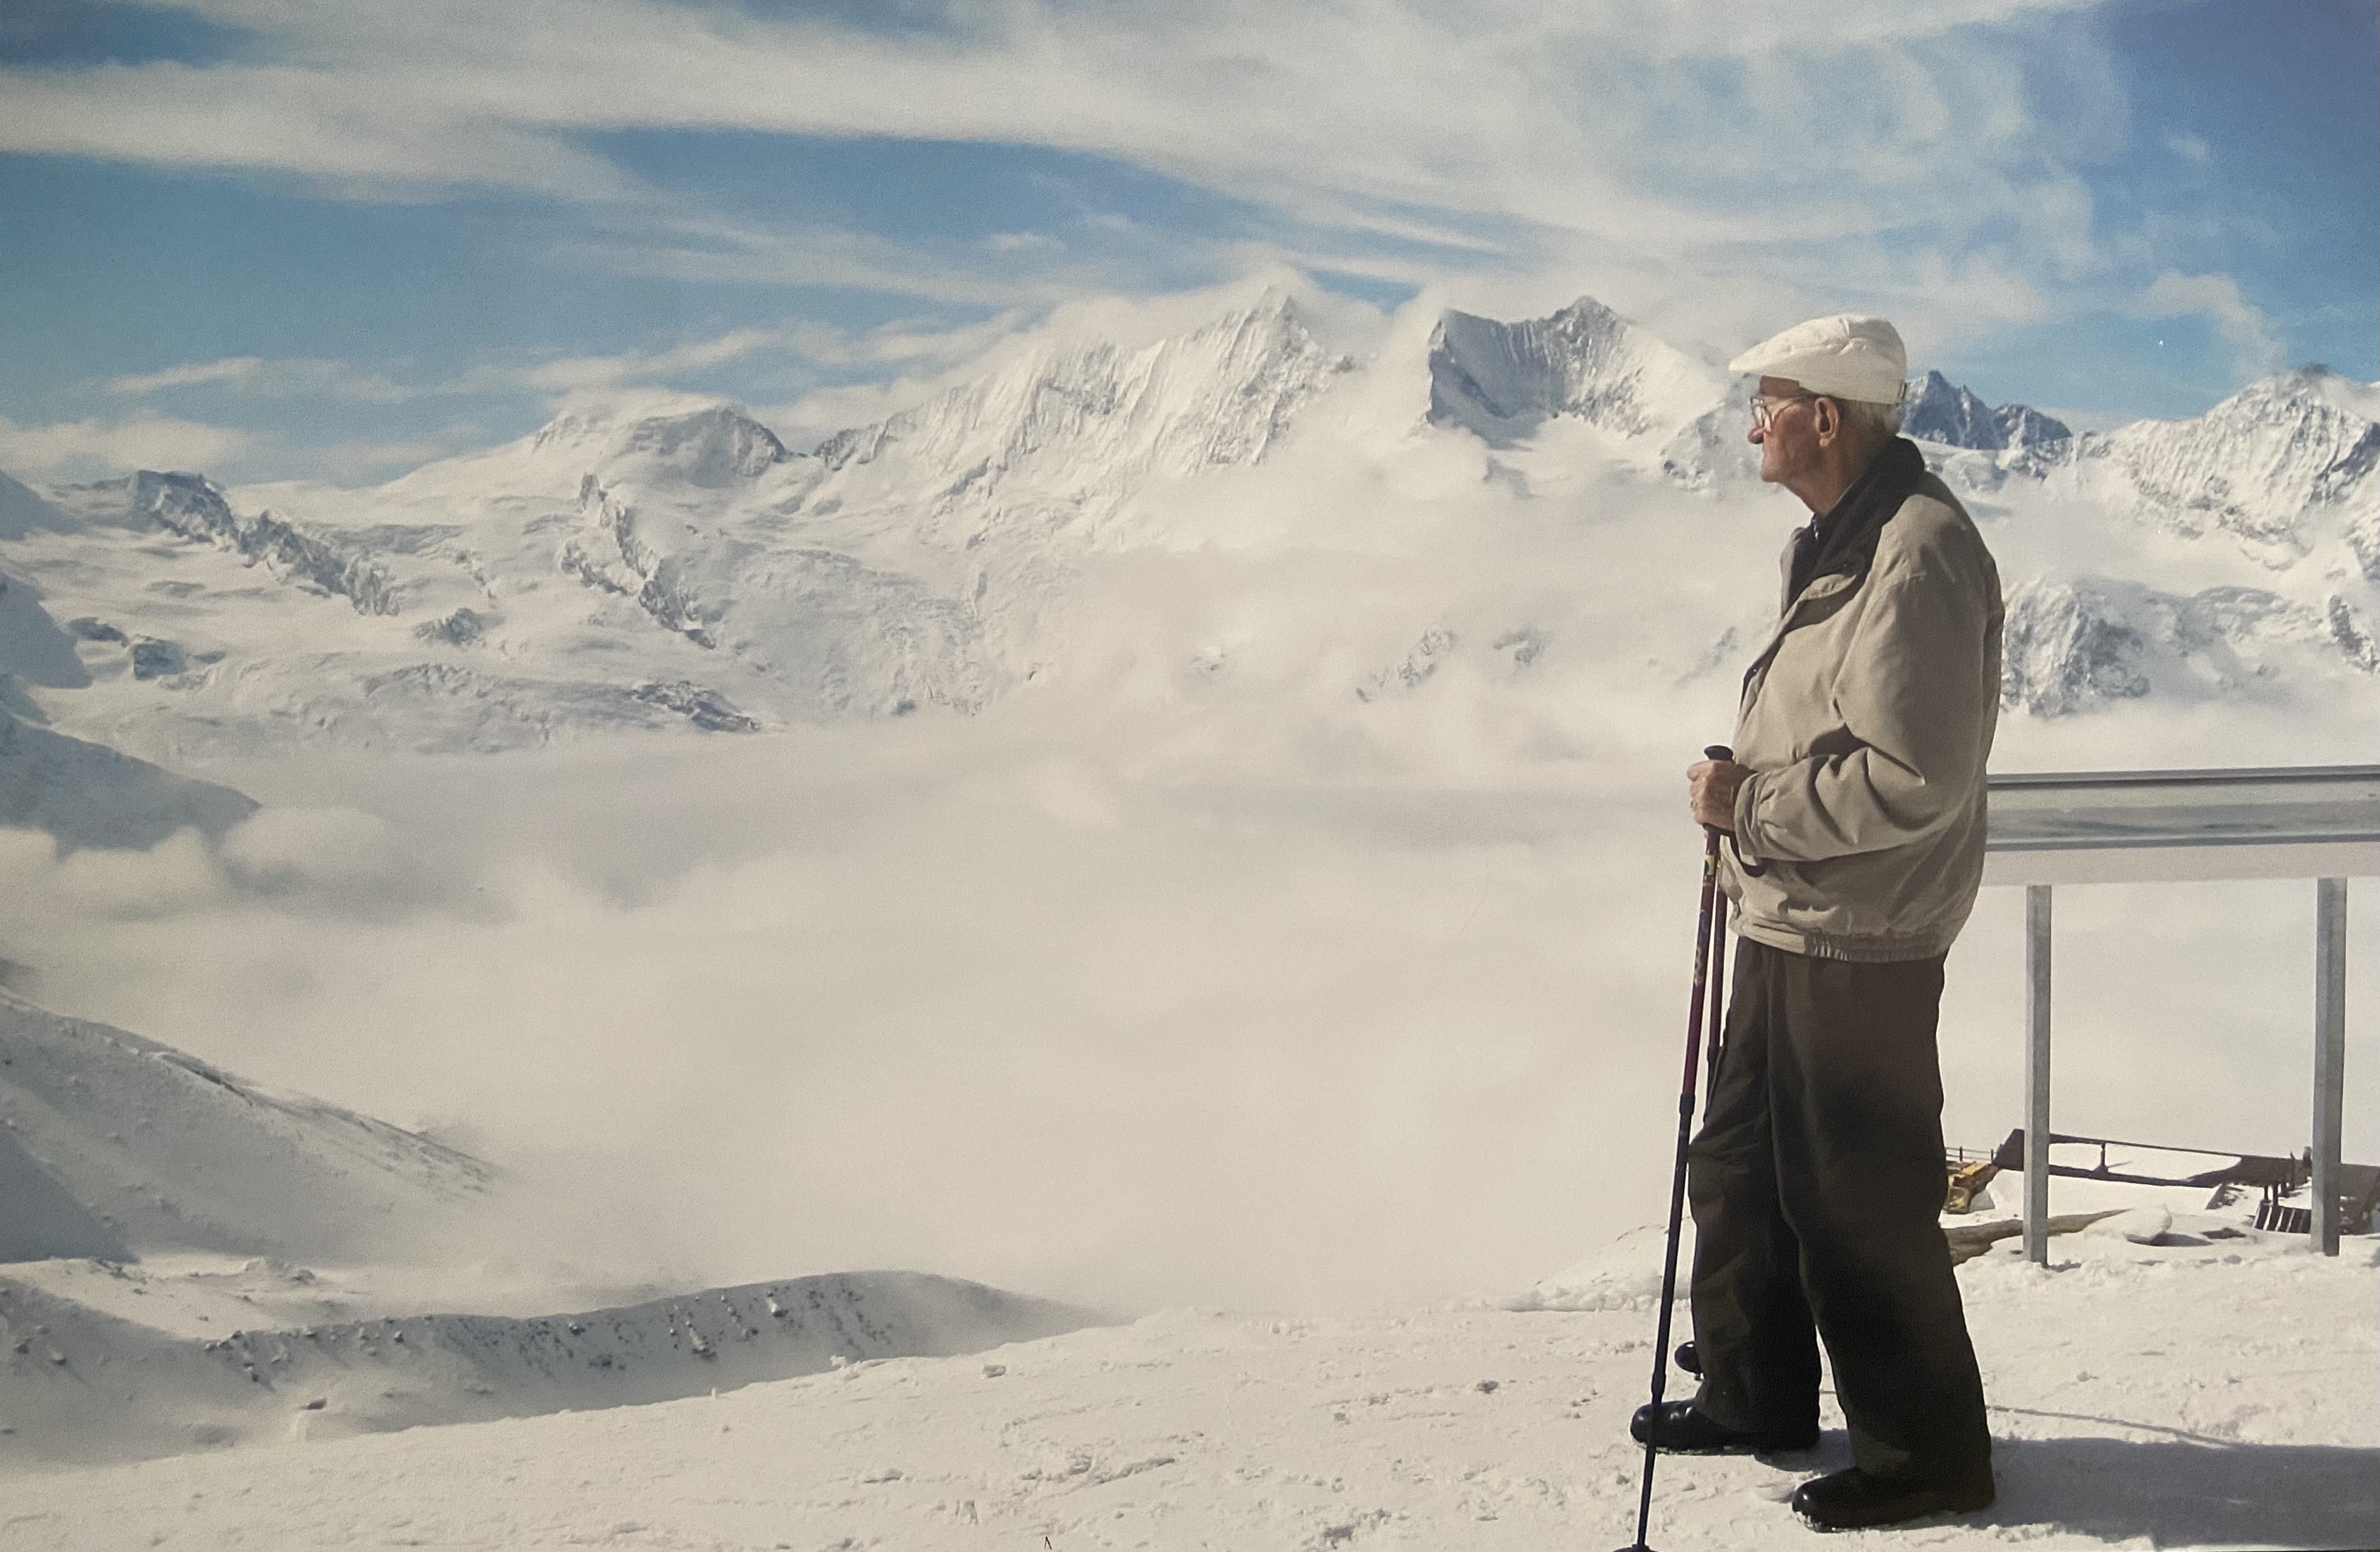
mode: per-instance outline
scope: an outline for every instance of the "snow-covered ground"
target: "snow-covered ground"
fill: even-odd
[[[1646,1386],[1653,1311],[1642,1295],[1594,1309],[1505,1309],[1487,1301],[1367,1316],[1285,1319],[1187,1307],[960,1357],[890,1359],[675,1401],[314,1441],[295,1391],[282,1404],[290,1442],[90,1470],[36,1472],[0,1481],[0,1544],[27,1547],[136,1546],[1523,1547],[1620,1546],[1632,1536],[1640,1457],[1623,1431]],[[1888,1546],[2372,1546],[2380,1520],[2380,1268],[2368,1238],[2334,1262],[2265,1235],[2184,1243],[2146,1247],[2089,1231],[2057,1238],[2046,1270],[2004,1245],[1960,1271],[1991,1403],[2000,1499],[1989,1511],[1840,1540]],[[1651,1539],[1655,1546],[1769,1547],[1814,1543],[1782,1501],[1807,1474],[1845,1464],[1847,1449],[1829,1397],[1819,1448],[1800,1456],[1662,1461]]]

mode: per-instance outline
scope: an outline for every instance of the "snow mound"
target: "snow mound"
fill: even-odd
[[[960,1355],[1075,1330],[1099,1320],[1092,1312],[962,1280],[905,1271],[844,1273],[719,1289],[627,1305],[532,1318],[427,1313],[189,1337],[96,1309],[19,1278],[0,1278],[0,1327],[13,1345],[0,1351],[0,1461],[130,1460],[239,1443],[335,1437],[443,1424],[645,1404],[899,1357]],[[175,1279],[103,1263],[91,1269],[164,1306],[176,1297]],[[310,1282],[305,1269],[280,1265],[249,1270]]]
[[[1659,1303],[1667,1231],[1660,1225],[1645,1225],[1629,1231],[1572,1266],[1524,1291],[1488,1301],[1494,1307],[1513,1311],[1651,1311]],[[1682,1222],[1675,1297],[1683,1302],[1694,1257],[1694,1230],[1691,1219]]]
[[[173,1048],[106,1025],[61,1017],[0,989],[0,1177],[17,1188],[0,1195],[0,1260],[101,1254],[115,1257],[177,1250],[308,1259],[384,1254],[430,1234],[492,1190],[492,1171],[468,1155],[370,1118],[304,1097],[274,1096]]]

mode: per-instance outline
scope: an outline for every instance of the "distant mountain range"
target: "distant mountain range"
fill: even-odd
[[[1525,321],[1444,313],[1418,361],[1361,360],[1327,344],[1303,308],[1276,291],[1182,333],[1134,347],[1092,338],[1049,345],[894,416],[797,451],[735,406],[659,415],[565,415],[530,436],[358,491],[297,486],[227,492],[199,474],[156,472],[41,492],[0,483],[0,651],[21,747],[37,722],[168,763],[305,739],[424,750],[500,750],[618,728],[719,734],[814,720],[982,710],[1075,649],[1061,626],[1088,557],[1188,544],[1157,493],[1270,464],[1356,381],[1416,406],[1403,435],[1478,440],[1492,468],[1546,470],[1554,456],[1677,498],[1751,488],[1739,382],[1590,298]],[[2380,565],[2380,389],[2312,367],[2258,382],[2199,418],[2079,434],[2022,404],[1991,406],[1932,371],[1912,381],[1905,427],[2009,548],[2010,706],[2046,716],[2144,694],[2264,695],[2294,673],[2380,671],[2373,621]],[[2100,561],[2026,568],[2027,536],[2087,519],[2107,531]],[[2191,541],[2224,579],[2181,578],[2143,549],[2154,533]],[[1293,491],[1270,515],[1284,532],[1300,521]]]

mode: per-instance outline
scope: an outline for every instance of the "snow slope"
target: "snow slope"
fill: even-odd
[[[648,1407],[542,1416],[243,1450],[236,1469],[208,1454],[0,1481],[0,1544],[26,1547],[168,1543],[231,1546],[524,1546],[1484,1547],[1617,1545],[1633,1534],[1640,1456],[1623,1431],[1645,1390],[1651,1312],[1641,1305],[1595,1310],[1427,1309],[1317,1321],[1179,1309],[962,1358],[905,1357]],[[2000,1498],[1990,1510],[1825,1543],[1898,1546],[2370,1546],[2380,1517],[2380,1274],[2368,1238],[2335,1262],[2268,1238],[2154,1247],[2078,1233],[2045,1270],[2002,1247],[1959,1271],[1991,1402]],[[1831,1395],[1819,1447],[1800,1456],[1664,1461],[1658,1477],[1653,1545],[1766,1548],[1819,1543],[1783,1507],[1793,1485],[1848,1458]]]
[[[0,826],[45,831],[64,848],[148,848],[188,828],[218,841],[257,809],[257,803],[229,787],[185,777],[100,744],[73,738],[0,711]]]
[[[419,1248],[490,1194],[494,1176],[477,1159],[428,1139],[321,1101],[271,1094],[179,1050],[109,1026],[58,1016],[0,989],[0,1262],[73,1255],[120,1257],[175,1251],[292,1257],[396,1256]]]

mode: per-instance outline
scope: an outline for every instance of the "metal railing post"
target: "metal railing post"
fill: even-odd
[[[2047,1264],[2049,1164],[2050,1160],[2051,890],[2049,885],[2029,885],[2026,889],[2027,1054],[2026,1062],[2027,1104],[2025,1129],[2023,1242],[2026,1257],[2037,1266]]]
[[[2310,1238],[2313,1248],[2329,1256],[2340,1254],[2339,1174],[2343,1114],[2345,1037],[2347,880],[2342,877],[2317,879],[2316,918],[2314,1096],[2313,1121]]]

